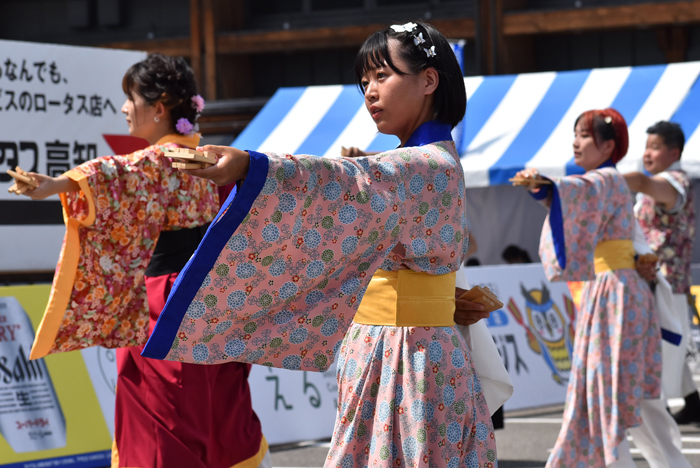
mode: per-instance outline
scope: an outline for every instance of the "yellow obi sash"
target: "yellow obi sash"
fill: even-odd
[[[600,242],[595,249],[594,254],[594,265],[595,273],[598,274],[607,271],[625,269],[635,269],[633,240],[626,240],[612,240]]]
[[[454,326],[455,298],[455,272],[443,275],[430,275],[426,273],[409,270],[389,271],[378,269],[373,276],[353,321],[359,324],[407,327]]]

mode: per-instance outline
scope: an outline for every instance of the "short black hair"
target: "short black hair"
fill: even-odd
[[[465,263],[465,266],[480,266],[481,264],[478,258],[474,257],[470,257]]]
[[[437,29],[426,23],[414,22],[416,26],[413,30],[397,32],[389,26],[374,33],[365,40],[356,57],[355,66],[356,82],[363,93],[362,78],[367,71],[386,65],[397,73],[404,75],[418,73],[432,66],[439,74],[439,83],[434,95],[434,119],[450,125],[454,128],[465,116],[467,100],[462,72],[456,57],[448,41]],[[396,39],[400,45],[400,57],[410,66],[408,71],[399,70],[391,59],[388,46],[389,39]],[[431,56],[425,51],[434,46],[435,55]],[[420,35],[425,42],[419,45],[415,42]]]
[[[685,140],[684,134],[679,124],[666,121],[660,121],[650,126],[646,131],[648,135],[659,135],[663,140],[666,146],[671,149],[678,149],[681,154],[684,148]]]
[[[122,82],[122,89],[129,99],[133,100],[133,93],[140,95],[148,105],[154,105],[158,102],[162,102],[170,114],[173,131],[179,118],[186,118],[193,126],[198,115],[191,98],[197,94],[197,86],[193,70],[183,58],[168,56],[158,53],[151,53],[143,60],[131,66],[124,76]]]
[[[531,263],[531,259],[527,251],[515,245],[509,245],[502,251],[502,257],[504,261],[508,262]]]

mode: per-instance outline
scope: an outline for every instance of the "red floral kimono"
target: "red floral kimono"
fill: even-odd
[[[218,212],[219,200],[215,185],[205,179],[195,178],[172,168],[163,151],[181,146],[194,147],[200,138],[168,135],[153,145],[125,156],[107,156],[88,161],[65,174],[79,184],[80,191],[61,195],[67,230],[48,305],[32,350],[32,358],[99,345],[118,349],[118,376],[116,401],[114,467],[153,468],[185,466],[196,468],[244,466],[257,467],[268,449],[262,435],[259,421],[252,409],[247,379],[250,366],[243,364],[227,364],[223,366],[203,366],[155,361],[141,357],[140,353],[163,307],[178,271],[147,277],[146,272],[162,232],[186,230],[206,226]]]

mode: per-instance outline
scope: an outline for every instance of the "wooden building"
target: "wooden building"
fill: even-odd
[[[204,135],[220,135],[225,140],[237,135],[278,87],[352,83],[354,58],[357,48],[370,33],[387,24],[419,19],[432,23],[450,38],[467,40],[465,51],[465,74],[499,74],[667,63],[700,59],[700,1],[588,0],[21,0],[0,0],[0,38],[6,39],[143,50],[185,56],[193,66],[208,104],[200,123]]]

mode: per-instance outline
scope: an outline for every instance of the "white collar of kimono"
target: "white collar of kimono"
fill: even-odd
[[[671,171],[678,171],[682,170],[680,160],[677,160],[668,167],[664,172]]]
[[[448,124],[433,120],[424,123],[419,126],[408,139],[403,147],[417,147],[441,141],[452,141],[451,130],[451,126]]]
[[[198,145],[201,138],[201,134],[195,133],[188,135],[182,135],[173,133],[164,136],[157,141],[155,145],[162,145],[168,143],[173,143],[191,148],[195,148]]]

